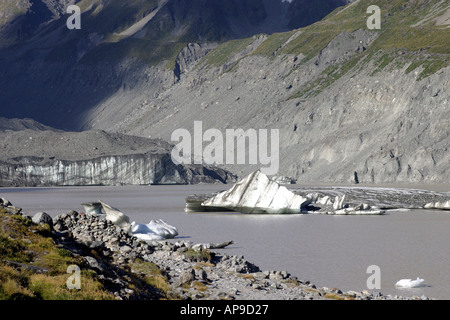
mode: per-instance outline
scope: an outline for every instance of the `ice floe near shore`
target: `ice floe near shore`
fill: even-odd
[[[131,228],[130,218],[119,210],[99,200],[98,199],[99,204],[100,202],[106,214],[106,220],[111,221],[114,225],[118,226],[126,232],[129,233]]]
[[[176,237],[178,234],[178,229],[175,227],[168,224],[162,220],[152,220],[147,224],[139,224],[134,221],[130,223],[129,217],[119,210],[99,200],[95,202],[82,203],[83,206],[87,215],[96,216],[101,216],[105,215],[105,219],[111,222],[123,230],[127,233],[145,241],[155,241],[169,239]]]
[[[402,279],[398,281],[395,285],[396,287],[403,288],[415,288],[427,286],[424,283],[424,279],[420,279],[418,276],[417,279],[414,280],[410,279]]]

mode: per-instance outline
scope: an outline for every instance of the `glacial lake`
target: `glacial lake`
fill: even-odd
[[[232,213],[184,213],[186,196],[201,193],[208,193],[227,189],[232,185],[199,185],[194,186],[146,186],[100,187],[30,188],[0,188],[0,196],[6,198],[30,215],[43,211],[53,216],[73,210],[83,211],[82,203],[99,199],[121,210],[137,223],[147,223],[153,219],[161,219],[178,228],[180,235],[176,238],[197,243],[216,243],[233,240],[234,244],[222,250],[226,253],[241,255],[264,270],[285,270],[302,280],[309,280],[317,286],[335,287],[344,291],[351,290],[361,291],[367,289],[366,281],[372,275],[366,271],[370,265],[380,266],[381,274],[381,293],[408,296],[418,296],[425,295],[432,298],[450,300],[450,211],[431,210],[389,211],[384,215],[378,216],[277,215],[248,215]],[[411,289],[397,289],[394,284],[401,279],[419,277],[425,279],[426,287]],[[446,188],[434,191],[450,191]]]

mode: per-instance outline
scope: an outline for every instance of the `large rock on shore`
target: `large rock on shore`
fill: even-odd
[[[16,207],[8,200],[5,198],[1,198],[0,196],[0,209],[4,210],[6,213],[15,214],[20,214],[22,210],[22,208]]]
[[[48,224],[50,228],[53,228],[53,221],[51,216],[44,212],[38,212],[40,213],[36,213],[32,218],[32,221],[37,224]]]
[[[221,208],[243,213],[262,214],[260,213],[278,214],[301,213],[303,207],[310,203],[310,199],[295,194],[286,188],[271,180],[265,175],[258,170],[252,173],[234,185],[230,190],[222,192],[203,202],[202,206],[206,207]]]

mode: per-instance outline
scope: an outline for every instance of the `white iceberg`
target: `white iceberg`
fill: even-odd
[[[99,200],[98,201],[102,206],[106,214],[106,220],[110,221],[117,226],[118,226],[123,230],[128,233],[130,232],[131,226],[130,222],[129,217],[121,212],[120,210],[113,207]]]
[[[81,204],[84,208],[86,214],[89,215],[96,216],[100,216],[104,214],[102,211],[103,206],[102,205],[100,202],[90,202],[88,203],[83,203]]]
[[[149,224],[137,224],[134,220],[131,224],[129,217],[123,213],[119,210],[99,200],[98,199],[98,203],[100,203],[106,214],[106,220],[108,220],[126,232],[135,236],[140,239],[145,241],[160,240],[169,239],[173,238],[179,234],[177,228],[168,224],[162,220],[151,220]]]
[[[425,286],[424,281],[424,279],[420,279],[418,276],[416,280],[408,279],[402,279],[398,281],[395,285],[396,287],[405,288],[416,288]]]
[[[336,211],[344,208],[344,205],[345,195],[340,195],[342,196],[336,196],[333,205],[333,209]]]
[[[173,238],[179,234],[177,228],[168,224],[162,220],[151,220],[149,224],[137,224],[134,220],[131,224],[131,231],[134,236],[145,241],[161,240]]]
[[[364,203],[357,206],[353,207],[344,208],[339,210],[337,210],[332,214],[341,215],[382,215],[386,212],[385,211],[375,207],[373,208],[369,205]]]
[[[242,213],[257,214],[263,213],[274,214],[301,213],[302,207],[310,203],[311,200],[295,194],[286,188],[271,180],[264,174],[257,170],[235,184],[232,188],[227,191],[222,192],[203,202],[201,205],[205,207],[222,208]]]
[[[450,210],[450,200],[446,201],[440,202],[434,202],[428,203],[423,207],[426,209],[435,209],[446,210]]]

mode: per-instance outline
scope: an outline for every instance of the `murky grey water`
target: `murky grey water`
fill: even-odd
[[[195,186],[98,187],[0,189],[0,196],[5,197],[31,215],[42,210],[54,216],[72,209],[82,211],[80,203],[100,199],[120,209],[138,223],[147,223],[152,219],[162,219],[179,229],[179,238],[195,242],[219,242],[234,240],[235,244],[224,250],[230,254],[244,255],[246,259],[258,265],[264,270],[286,270],[304,280],[309,280],[319,286],[336,287],[342,290],[367,290],[366,282],[370,274],[366,273],[368,266],[377,265],[381,270],[381,293],[407,296],[424,295],[440,299],[450,299],[450,212],[417,210],[389,212],[382,216],[335,216],[313,215],[253,215],[210,213],[186,214],[184,210],[186,195],[224,190],[229,186],[201,185]],[[428,287],[404,290],[396,289],[394,285],[400,278],[424,278]]]

